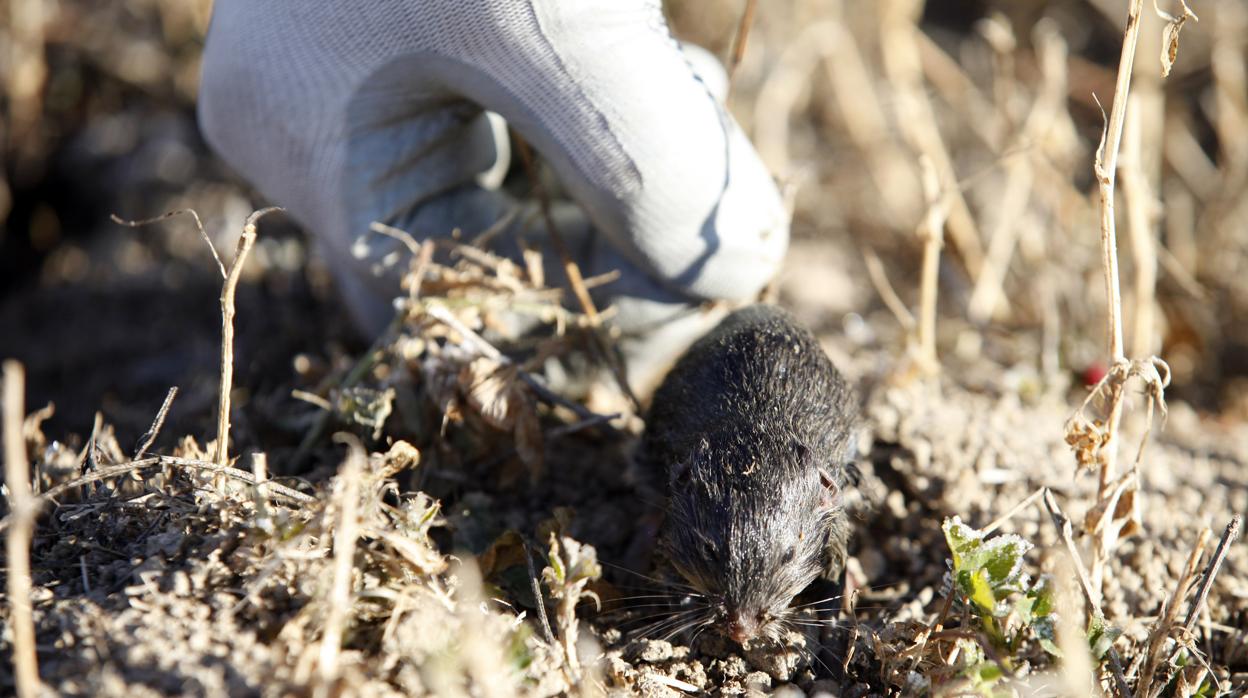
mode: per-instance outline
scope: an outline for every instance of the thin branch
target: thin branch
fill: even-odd
[[[1046,487],[1043,491],[1044,502],[1076,568],[1077,576],[1086,601],[1097,617],[1104,618],[1098,599],[1094,593],[1088,573],[1074,544],[1072,524],[1058,504],[1050,489]],[[1117,694],[1123,698],[1132,695],[1124,675],[1121,661],[1112,644],[1107,651],[1116,683]]]
[[[139,460],[143,458],[147,451],[158,436],[173,402],[178,392],[178,388],[174,385],[169,390],[149,430],[140,438],[138,446],[132,460]]]
[[[1100,195],[1102,263],[1105,274],[1107,342],[1111,369],[1126,361],[1123,344],[1122,311],[1117,254],[1116,226],[1114,210],[1115,181],[1119,154],[1125,120],[1133,66],[1139,35],[1140,16],[1143,0],[1130,0],[1113,101],[1095,158],[1094,169]],[[1123,410],[1124,384],[1116,381],[1107,384],[1109,396],[1104,445],[1101,452],[1098,486],[1098,505],[1105,501],[1116,474],[1118,435]],[[1102,525],[1093,546],[1092,579],[1095,591],[1099,597],[1106,562],[1112,551],[1108,533],[1116,529],[1110,525]],[[1112,510],[1106,508],[1103,516],[1112,516]]]
[[[514,365],[513,361],[473,330],[465,325],[443,306],[436,304],[427,304],[426,311],[430,316],[457,332],[467,344],[471,345],[482,355],[503,365]],[[516,365],[517,374],[533,391],[536,396],[550,404],[557,404],[568,408],[583,420],[591,420],[608,422],[610,418],[592,411],[580,404],[555,393],[539,381],[531,374]]]
[[[1205,604],[1209,590],[1229,551],[1230,547],[1239,537],[1243,517],[1237,513],[1228,524],[1210,561],[1203,574],[1203,580],[1197,592],[1197,596],[1184,622],[1184,631],[1190,633],[1196,618]]]
[[[1017,504],[1004,514],[992,522],[982,529],[982,534],[985,536],[998,528],[1011,518],[1038,499],[1044,496],[1046,489],[1042,487]]]
[[[214,461],[221,466],[228,465],[229,430],[230,426],[230,407],[234,362],[233,349],[236,288],[246,259],[256,240],[258,220],[269,213],[284,210],[279,207],[270,207],[252,213],[247,219],[241,236],[238,241],[234,258],[226,274],[220,299],[222,315],[222,344],[220,364],[220,382],[218,398],[218,418],[216,447]]]
[[[198,231],[208,246],[218,267],[220,274],[224,280],[227,276],[226,269],[211,239],[206,232],[198,213],[192,209],[179,209],[151,218],[139,220],[128,220],[122,219],[115,214],[110,215],[111,220],[121,225],[136,228],[160,222],[181,214],[189,214],[194,220]]]
[[[732,46],[728,71],[728,90],[730,93],[736,71],[743,59],[746,50],[749,33],[753,23],[756,10],[757,0],[747,0],[737,27]]]
[[[928,373],[936,373],[939,369],[939,362],[936,351],[935,327],[940,255],[944,242],[944,229],[948,216],[947,198],[942,193],[938,174],[930,158],[925,155],[920,157],[921,178],[926,202],[926,213],[918,235],[924,241],[918,335],[921,368]]]
[[[1135,695],[1139,698],[1149,694],[1161,655],[1161,649],[1175,624],[1179,608],[1186,597],[1205,549],[1211,531],[1205,526],[1200,532],[1177,583],[1173,593],[1167,601],[1162,612],[1149,636]]]
[[[531,586],[531,592],[534,596],[539,619],[547,645],[554,646],[556,641],[550,625],[543,594],[533,560],[535,546],[531,546],[527,539],[524,543],[526,564]]]
[[[916,321],[913,315],[902,301],[889,281],[879,256],[871,248],[863,247],[861,251],[869,278],[881,299],[893,314],[904,331],[909,335],[915,332]]]
[[[339,652],[342,642],[342,633],[352,602],[351,598],[355,551],[359,535],[359,485],[367,459],[362,444],[355,437],[345,434],[335,435],[335,441],[348,444],[349,453],[336,479],[333,496],[339,515],[333,538],[333,577],[328,601],[328,613],[321,642],[318,665],[318,675],[323,684],[329,684],[337,678]]]
[[[36,510],[67,491],[89,484],[127,475],[142,469],[153,467],[173,467],[217,473],[254,486],[258,484],[256,478],[249,472],[228,466],[219,466],[215,462],[161,455],[157,455],[134,461],[103,467],[90,471],[82,476],[49,489],[33,500]],[[268,494],[301,504],[311,504],[317,501],[314,497],[276,483],[269,481],[264,484]],[[0,532],[7,530],[14,522],[14,516],[11,514],[0,521]]]
[[[17,695],[21,698],[35,698],[40,691],[31,595],[30,547],[36,511],[35,499],[31,495],[25,438],[23,432],[24,408],[24,369],[18,361],[8,360],[3,363],[3,427],[5,474],[10,514],[5,520],[12,519],[13,523],[6,538],[6,589],[11,614],[14,672]]]
[[[570,287],[589,323],[591,345],[611,372],[623,395],[628,399],[635,411],[641,412],[641,404],[625,377],[624,369],[617,357],[606,344],[598,330],[601,323],[601,316],[590,296],[579,266],[573,259],[556,226],[551,212],[549,196],[542,185],[537,162],[529,145],[523,138],[517,137],[516,143],[551,239],[552,244],[560,258]]]

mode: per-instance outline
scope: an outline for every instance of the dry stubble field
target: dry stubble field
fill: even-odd
[[[1248,554],[1230,529],[1248,501],[1248,5],[1230,0],[1193,1],[1169,77],[1160,70],[1174,33],[1150,3],[1104,0],[946,2],[815,0],[757,6],[729,104],[793,199],[794,245],[772,296],[810,325],[857,388],[864,409],[851,555],[843,580],[812,590],[786,641],[740,650],[703,633],[693,643],[637,596],[664,595],[665,570],[626,570],[644,506],[627,466],[642,421],[601,390],[573,403],[532,389],[535,356],[587,350],[587,321],[517,267],[497,264],[449,236],[439,244],[454,261],[413,271],[406,314],[380,339],[353,335],[320,259],[280,215],[263,219],[237,288],[228,468],[217,462],[220,335],[217,268],[189,216],[131,229],[111,222],[193,207],[228,264],[247,215],[267,204],[210,156],[195,129],[193,103],[208,2],[14,0],[1,10],[0,355],[23,364],[5,373],[6,461],[8,478],[0,692],[27,687],[32,659],[46,690],[71,695],[578,695],[604,692],[815,695],[1213,695],[1248,691]],[[669,2],[675,32],[728,57],[745,2]],[[553,322],[496,355],[476,337],[499,309],[523,304]],[[1106,303],[1100,163],[1113,175],[1120,303]],[[1116,86],[1129,5],[1142,5],[1129,100]],[[179,389],[153,442],[145,438],[172,386]],[[20,486],[29,476],[39,510],[32,526]],[[1110,343],[1108,310],[1122,318],[1121,339]],[[1118,146],[1097,153],[1105,119]],[[1184,6],[1169,0],[1157,4],[1177,21]]]

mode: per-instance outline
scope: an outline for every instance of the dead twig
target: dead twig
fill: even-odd
[[[517,147],[536,197],[553,246],[559,256],[570,287],[589,323],[589,338],[592,347],[611,372],[622,393],[629,401],[635,411],[641,412],[641,403],[632,390],[625,376],[624,369],[616,354],[609,347],[600,334],[601,315],[595,307],[579,267],[573,259],[554,221],[550,208],[549,196],[542,185],[536,161],[527,141],[517,137]]]
[[[1200,585],[1181,627],[1181,638],[1170,657],[1163,665],[1165,671],[1150,685],[1146,685],[1142,679],[1138,687],[1143,693],[1137,690],[1137,696],[1141,695],[1154,698],[1170,683],[1178,653],[1191,646],[1192,631],[1197,618],[1205,606],[1210,589],[1228,554],[1231,546],[1239,537],[1242,523],[1242,516],[1236,513],[1227,525],[1213,554],[1203,572]]]
[[[37,507],[31,493],[23,427],[24,413],[24,369],[18,361],[8,360],[3,363],[3,425],[5,476],[10,514],[5,520],[13,522],[6,538],[6,585],[13,635],[12,657],[17,695],[21,698],[34,698],[40,691],[31,595],[30,546]]]
[[[1162,613],[1149,636],[1135,695],[1141,697],[1149,694],[1158,665],[1163,644],[1169,636],[1175,624],[1180,606],[1187,595],[1211,533],[1206,526],[1200,532],[1173,593],[1164,605]]]
[[[982,529],[982,534],[986,536],[998,528],[1015,515],[1045,495],[1046,489],[1042,487],[1031,494],[1013,507],[1007,512],[993,521]]]
[[[936,352],[935,327],[940,255],[944,242],[944,229],[948,214],[947,198],[942,192],[938,174],[930,159],[925,155],[920,157],[921,178],[927,207],[923,223],[919,230],[919,237],[924,242],[918,333],[919,363],[923,372],[931,375],[939,372],[939,362]]]
[[[904,331],[911,337],[915,331],[916,323],[915,318],[898,295],[888,279],[879,256],[871,248],[863,247],[861,251],[869,278],[881,299],[893,314]]]
[[[136,228],[154,224],[182,214],[190,215],[195,222],[197,230],[207,245],[217,265],[223,280],[227,277],[227,271],[210,237],[205,230],[201,219],[196,211],[192,209],[177,209],[152,218],[137,220],[126,220],[119,217],[115,214],[110,215],[111,220],[115,223],[129,227]]]
[[[234,362],[233,351],[235,304],[236,289],[245,261],[256,240],[258,220],[269,213],[285,210],[279,207],[269,207],[252,213],[247,219],[237,245],[234,257],[226,274],[220,299],[222,314],[222,344],[220,366],[220,382],[218,398],[218,424],[215,456],[214,460],[220,466],[228,465],[228,454],[230,419],[230,408]]]
[[[526,539],[524,543],[526,565],[531,587],[537,609],[538,616],[546,642],[550,645],[555,645],[556,640],[549,622],[544,596],[541,587],[540,579],[537,574],[533,560],[534,548]]]
[[[320,689],[328,689],[338,676],[338,659],[346,617],[352,605],[351,598],[355,551],[359,535],[360,525],[358,510],[360,481],[367,460],[363,446],[355,437],[345,434],[335,435],[335,440],[348,446],[349,451],[334,484],[333,499],[339,514],[333,540],[333,574],[328,603],[328,611],[318,659],[318,676],[321,682]]]
[[[746,0],[744,8],[735,33],[732,45],[727,77],[728,83],[728,92],[730,93],[736,71],[743,59],[745,54],[749,32],[754,20],[757,0]]]
[[[152,467],[177,467],[194,470],[200,470],[219,474],[252,485],[258,484],[256,478],[249,472],[229,466],[222,466],[210,461],[199,460],[162,455],[156,455],[139,460],[108,466],[104,466],[90,471],[78,478],[58,485],[42,493],[33,500],[36,509],[64,493],[77,487],[133,473],[139,470]],[[265,483],[265,488],[268,494],[299,504],[311,504],[317,501],[314,497],[270,481]],[[11,514],[0,521],[0,532],[7,530],[15,517]]]
[[[1209,591],[1215,578],[1220,570],[1232,544],[1239,538],[1242,521],[1242,515],[1236,514],[1227,525],[1217,547],[1204,572],[1201,585],[1198,589],[1196,598],[1185,619],[1183,626],[1185,633],[1190,633],[1197,617],[1204,605]]]
[[[430,316],[449,327],[459,334],[466,343],[474,347],[479,353],[501,365],[514,365],[513,361],[482,337],[464,324],[443,306],[436,304],[427,304],[426,311]],[[597,423],[607,423],[610,418],[591,411],[582,405],[559,395],[549,389],[528,372],[516,366],[518,377],[526,383],[537,397],[550,404],[556,404],[568,408],[584,421],[593,420]]]
[[[158,436],[179,389],[175,386],[170,388],[149,430],[140,438],[139,443],[132,460],[139,460],[143,458],[148,449]]]
[[[1098,618],[1104,618],[1099,601],[1099,595],[1094,595],[1091,581],[1087,570],[1078,552],[1073,539],[1073,528],[1071,522],[1057,503],[1052,491],[1046,487],[1043,491],[1044,503],[1065,545],[1076,570],[1082,592],[1089,607]],[[1107,651],[1114,677],[1118,695],[1122,698],[1132,695],[1123,671],[1121,660],[1112,644]]]

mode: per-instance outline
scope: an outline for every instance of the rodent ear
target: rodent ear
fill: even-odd
[[[839,485],[827,470],[820,468],[819,471],[820,482],[823,488],[821,499],[821,504],[824,508],[831,509],[838,508],[841,504],[841,490]]]

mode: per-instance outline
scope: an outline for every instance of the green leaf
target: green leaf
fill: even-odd
[[[967,599],[973,603],[980,613],[991,616],[995,612],[996,600],[986,573],[982,570],[961,570],[957,576],[960,590]]]
[[[948,545],[951,551],[954,571],[964,568],[964,557],[979,547],[982,537],[978,531],[962,523],[958,517],[944,519],[942,527]]]
[[[986,542],[981,548],[982,564],[988,573],[994,588],[1017,582],[1021,575],[1023,556],[1030,548],[1031,544],[1016,535],[1003,535]]]
[[[1028,596],[1034,599],[1035,602],[1032,608],[1032,613],[1035,618],[1042,618],[1051,615],[1055,607],[1053,587],[1048,577],[1042,577],[1032,589],[1028,592]]]
[[[1101,615],[1093,615],[1089,620],[1087,632],[1088,641],[1093,655],[1098,661],[1103,660],[1108,651],[1113,644],[1122,634],[1122,630],[1111,625]]]

